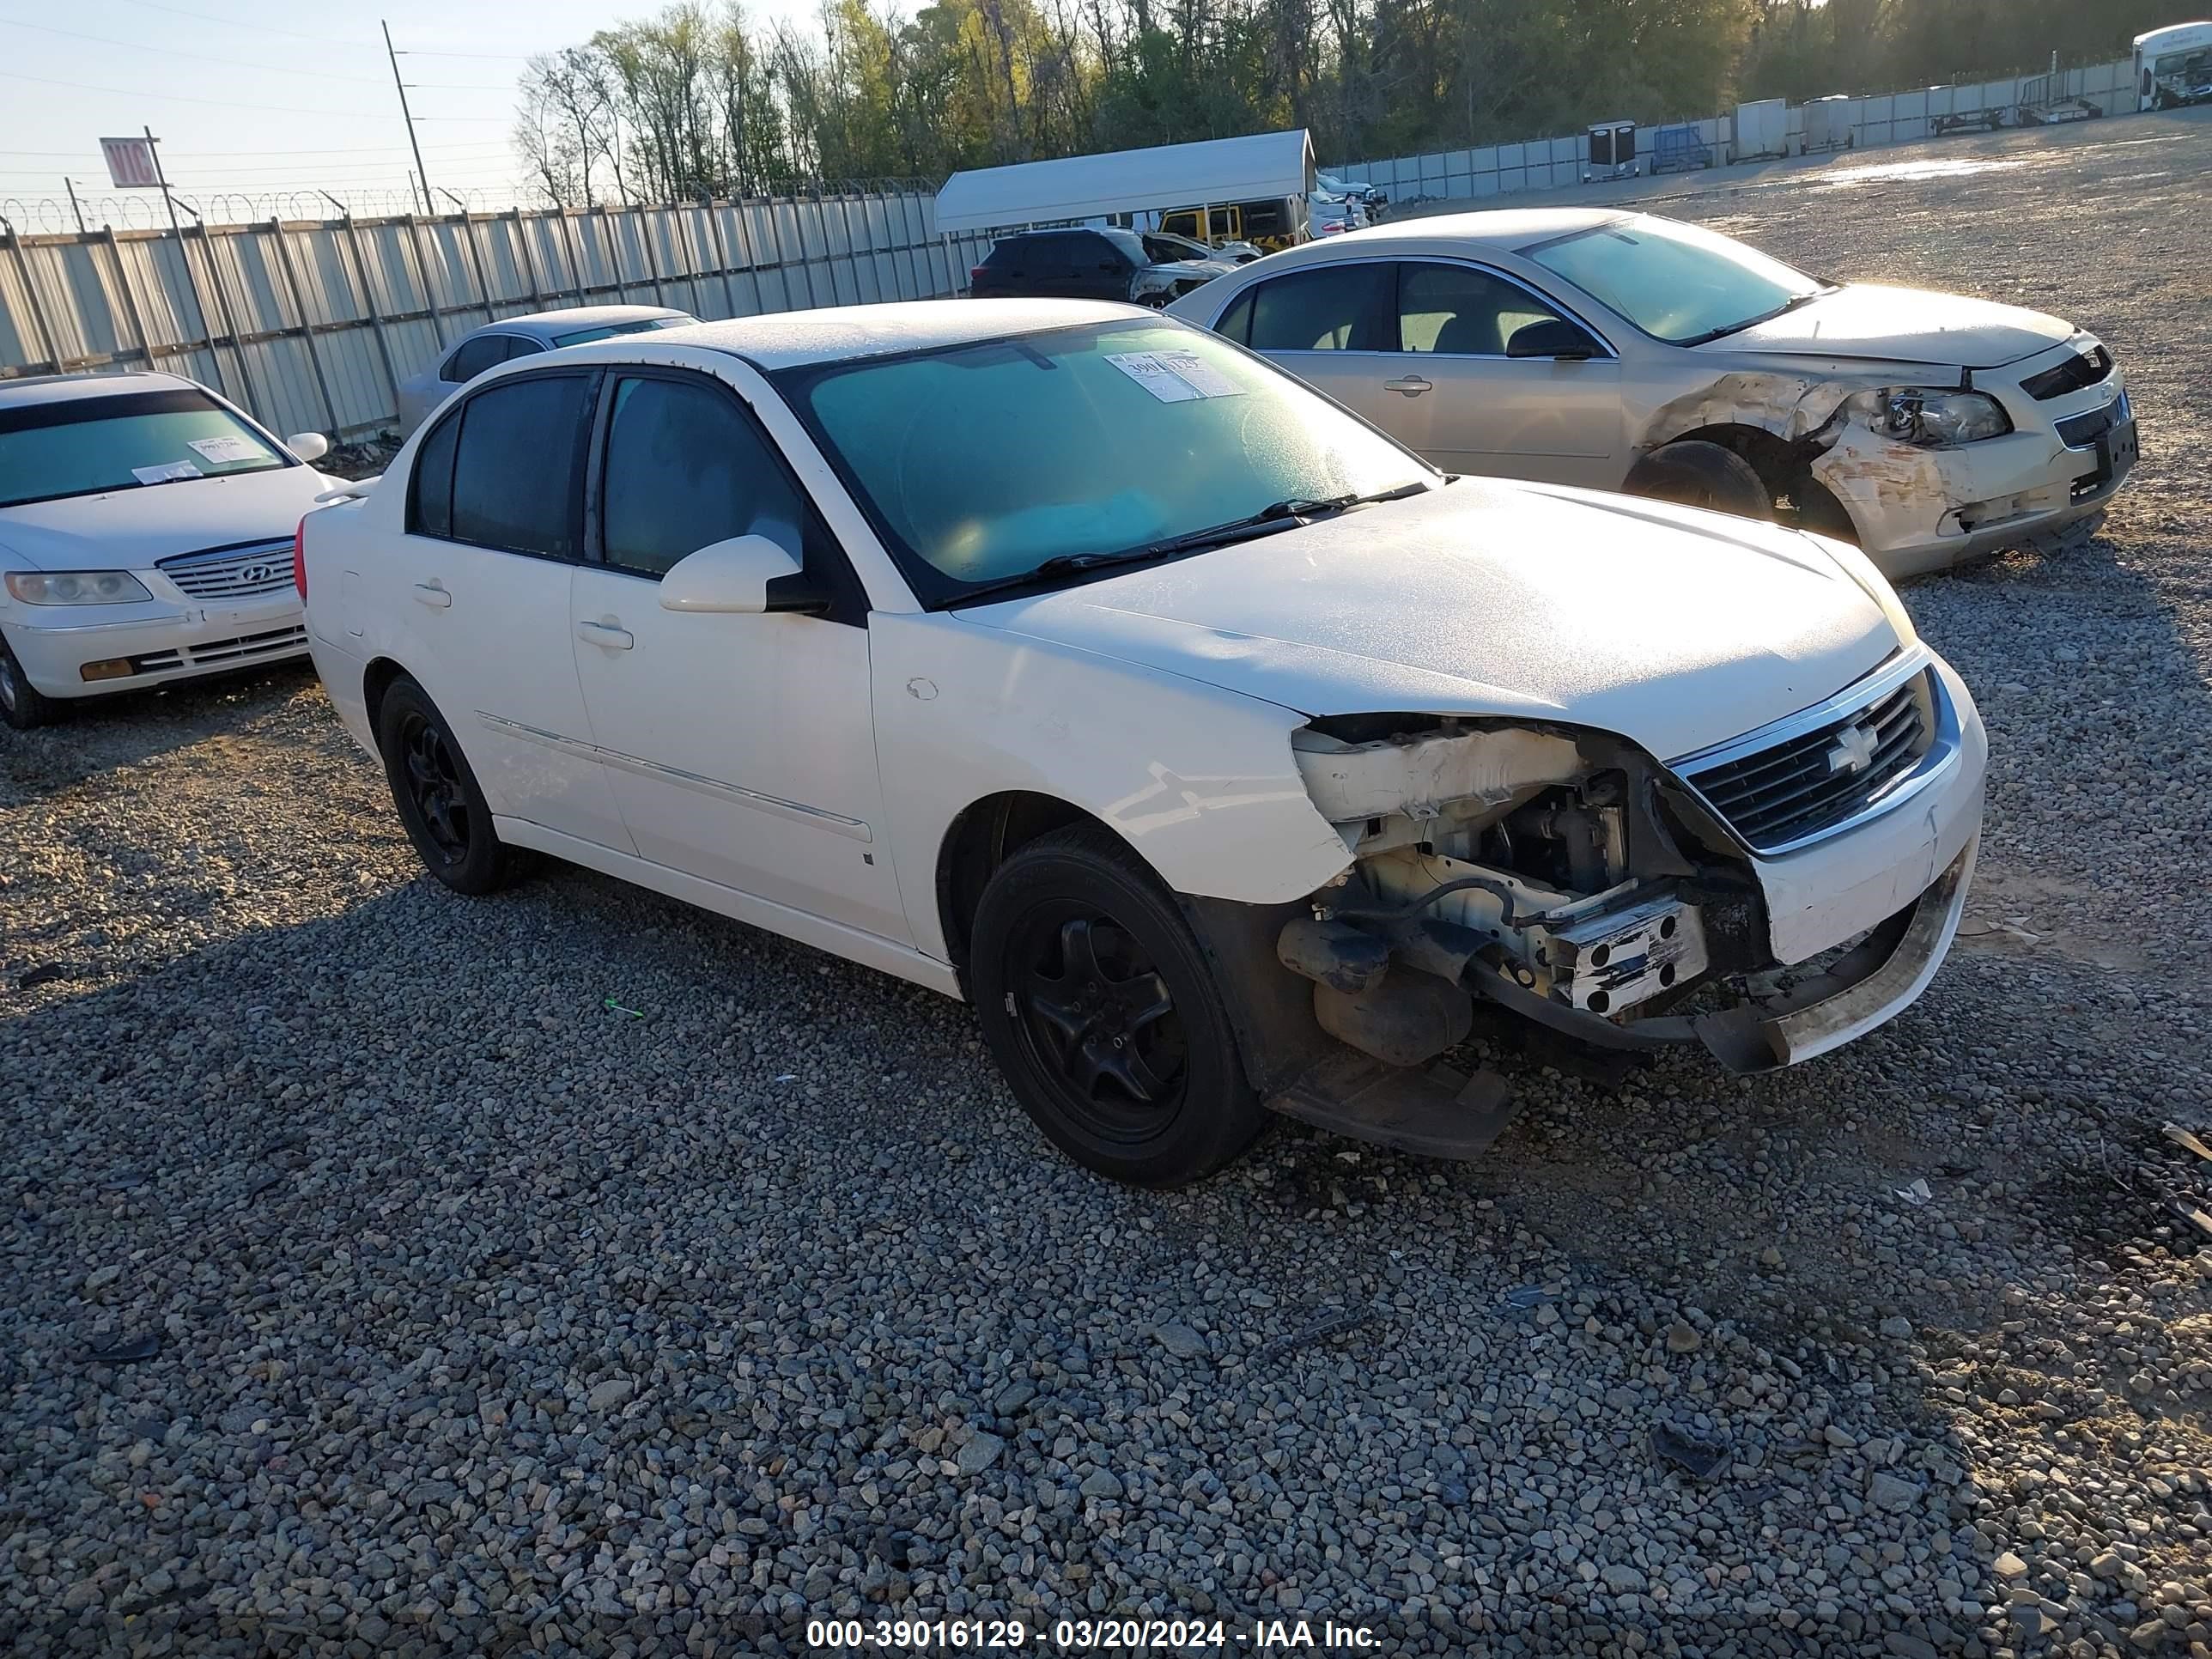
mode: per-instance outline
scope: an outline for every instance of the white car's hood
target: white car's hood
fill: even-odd
[[[1816,702],[1875,668],[1904,643],[1868,590],[1810,539],[1790,531],[1627,497],[1469,479],[1407,501],[1379,504],[1298,529],[1060,591],[963,611],[965,619],[1220,686],[1313,715],[1379,712],[1467,713],[1555,720],[1624,735],[1663,760],[1698,750]]]
[[[1875,284],[1848,285],[1757,325],[1709,343],[1714,354],[1742,353],[1853,358],[1984,368],[2011,362],[2069,340],[2076,331],[2059,319],[2016,307],[1953,295]]]
[[[179,553],[264,539],[289,539],[319,493],[340,483],[305,465],[234,475],[128,489],[0,509],[0,546],[42,570],[141,568]]]

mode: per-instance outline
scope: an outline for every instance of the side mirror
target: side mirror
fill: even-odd
[[[284,441],[286,447],[301,462],[312,463],[324,457],[330,452],[331,446],[328,438],[319,431],[293,434]]]
[[[1551,319],[1526,324],[1516,330],[1506,343],[1506,356],[1510,359],[1552,359],[1565,361],[1586,361],[1598,355],[1598,347],[1590,336],[1577,325],[1563,319]]]
[[[708,545],[683,558],[663,574],[659,590],[661,608],[678,612],[757,614],[775,611],[813,611],[823,608],[827,601],[806,579],[801,562],[774,541],[759,534],[746,534]]]

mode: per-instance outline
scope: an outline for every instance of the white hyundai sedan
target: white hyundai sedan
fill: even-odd
[[[192,380],[160,373],[0,380],[0,716],[19,729],[44,723],[76,700],[304,655],[307,641],[292,569],[293,534],[318,495],[337,483],[311,466],[329,447],[319,433],[279,441],[234,406]]]
[[[1233,1157],[1273,1109],[1409,1149],[1466,1154],[1498,1132],[1493,1094],[1443,1066],[1482,1002],[1613,1051],[1696,1043],[1741,1073],[1811,1059],[1889,1020],[1926,988],[1952,940],[1976,857],[1986,743],[1972,698],[1858,552],[1794,530],[1575,489],[1451,480],[1242,348],[1153,313],[1092,302],[1007,301],[890,305],[750,319],[618,339],[495,370],[444,408],[365,495],[307,519],[301,556],[314,659],[344,724],[386,769],[401,819],[432,873],[463,894],[496,888],[523,849],[556,855],[970,1000],[1014,1094],[1053,1141],[1093,1170],[1146,1184],[1188,1180]]]

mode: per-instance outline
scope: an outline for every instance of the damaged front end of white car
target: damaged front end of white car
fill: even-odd
[[[1280,927],[1273,945],[1279,964],[1311,984],[1311,1020],[1334,1044],[1305,1048],[1297,1076],[1278,1076],[1271,1103],[1286,1113],[1416,1151],[1465,1155],[1493,1138],[1504,1119],[1480,1110],[1486,1092],[1435,1061],[1469,1037],[1477,1003],[1487,1002],[1585,1045],[1629,1054],[1693,1042],[1739,1074],[1771,1070],[1824,1053],[1891,1018],[1919,995],[1949,949],[1970,883],[1978,832],[1984,740],[1963,684],[1930,653],[1915,646],[1837,697],[1714,749],[1662,763],[1620,738],[1570,726],[1400,714],[1313,720],[1292,736],[1293,755],[1310,799],[1343,838],[1352,865]]]

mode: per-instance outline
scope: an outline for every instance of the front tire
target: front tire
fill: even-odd
[[[1212,1173],[1245,1149],[1264,1122],[1263,1109],[1244,1073],[1225,1001],[1192,931],[1172,897],[1126,846],[1096,825],[1054,831],[1022,848],[995,872],[981,898],[972,931],[969,980],[987,1040],[1016,1097],[1048,1138],[1079,1164],[1118,1181],[1154,1188],[1176,1186]]]
[[[60,701],[46,696],[32,685],[4,638],[0,638],[0,716],[12,729],[27,730],[49,724],[59,717],[63,711]]]
[[[416,681],[403,675],[387,688],[377,714],[379,745],[398,813],[410,839],[431,874],[453,890],[474,896],[488,894],[505,884],[514,873],[514,854],[496,837],[489,808],[447,722]]]
[[[1754,520],[1771,520],[1774,514],[1773,495],[1756,469],[1739,453],[1719,444],[1689,438],[1663,446],[1638,461],[1622,486],[1626,493]]]

